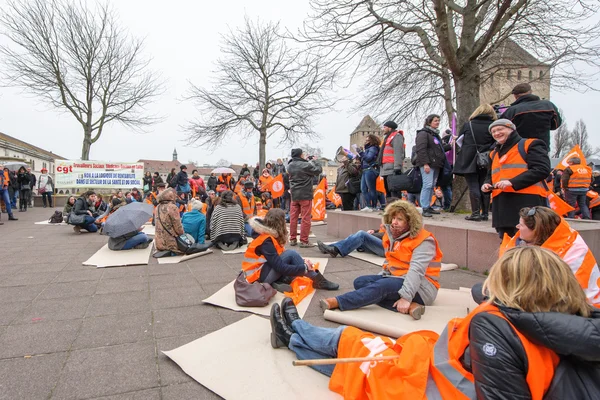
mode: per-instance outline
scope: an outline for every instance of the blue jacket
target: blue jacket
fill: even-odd
[[[190,234],[194,239],[196,243],[205,243],[206,217],[198,210],[193,210],[183,214],[182,221],[184,232]]]
[[[361,159],[362,165],[362,169],[364,170],[371,167],[377,163],[380,148],[377,146],[367,145],[364,150],[359,153]]]

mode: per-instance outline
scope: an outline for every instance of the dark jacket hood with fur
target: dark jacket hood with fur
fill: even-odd
[[[411,238],[415,238],[423,228],[422,218],[419,212],[415,206],[408,202],[403,200],[398,200],[389,204],[385,209],[382,218],[383,225],[389,226],[392,221],[392,216],[402,210],[408,217],[409,231],[409,235]]]
[[[257,217],[253,217],[248,220],[249,224],[253,230],[253,231],[257,234],[253,236],[257,236],[261,234],[265,234],[270,235],[278,239],[278,235],[276,230],[264,225],[263,220],[263,219]]]

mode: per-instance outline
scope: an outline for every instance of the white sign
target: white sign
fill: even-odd
[[[131,189],[134,187],[141,189],[142,185],[144,170],[144,163],[138,163],[109,162],[99,161],[88,161],[56,160],[56,166],[55,183],[57,188],[96,188],[119,189]]]

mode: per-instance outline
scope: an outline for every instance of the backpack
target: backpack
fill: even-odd
[[[62,223],[63,221],[63,213],[60,211],[55,211],[53,215],[50,218],[48,222],[52,224]]]

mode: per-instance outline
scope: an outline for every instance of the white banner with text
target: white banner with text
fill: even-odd
[[[138,163],[111,162],[99,161],[88,161],[56,160],[56,166],[55,183],[57,188],[83,188],[130,189],[134,187],[141,189],[142,185],[144,170],[144,163]]]

